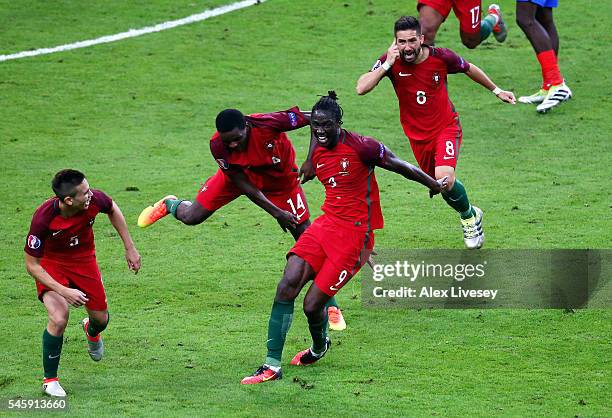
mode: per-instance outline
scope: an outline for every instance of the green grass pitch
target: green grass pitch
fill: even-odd
[[[393,21],[402,14],[415,14],[415,1],[368,0],[270,0],[265,3],[188,26],[105,45],[0,63],[0,231],[0,398],[39,396],[42,373],[40,343],[47,317],[24,266],[23,246],[33,211],[50,193],[49,180],[60,168],[73,167],[85,172],[92,186],[108,192],[122,208],[144,261],[141,273],[134,277],[126,270],[121,243],[104,215],[96,223],[98,259],[108,294],[111,322],[104,336],[108,353],[100,364],[89,361],[79,323],[84,310],[72,310],[59,371],[74,415],[189,416],[611,416],[611,309],[586,309],[571,313],[555,310],[363,310],[358,277],[338,295],[349,329],[332,336],[334,345],[325,360],[307,369],[284,368],[285,379],[251,388],[238,385],[241,378],[261,364],[264,357],[268,314],[292,239],[266,214],[243,197],[224,208],[203,225],[188,228],[169,218],[146,230],[137,230],[136,219],[141,209],[169,192],[192,199],[201,183],[217,169],[207,146],[218,110],[234,106],[248,113],[282,110],[296,104],[308,110],[327,89],[335,89],[345,110],[344,127],[379,139],[410,162],[415,162],[399,124],[396,98],[388,81],[364,98],[354,94],[356,80],[391,43]],[[612,224],[609,59],[611,5],[606,1],[563,1],[554,13],[561,39],[560,68],[574,92],[574,99],[542,117],[527,105],[506,106],[463,75],[449,76],[449,92],[462,118],[464,134],[458,173],[474,202],[485,210],[486,248],[610,248]],[[65,44],[181,18],[230,1],[190,0],[55,2],[0,0],[0,54]],[[458,218],[439,198],[430,200],[425,189],[394,174],[377,170],[386,227],[376,235],[378,248],[463,248]],[[472,51],[460,45],[457,20],[451,15],[438,34],[437,45],[450,47],[485,70],[501,87],[522,95],[537,90],[540,80],[539,67],[530,45],[514,21],[514,0],[500,1],[511,30],[503,46],[491,40]],[[284,361],[310,343],[300,297],[285,349]],[[319,215],[324,188],[313,181],[305,186],[312,214]],[[307,129],[290,134],[301,162],[307,151]]]

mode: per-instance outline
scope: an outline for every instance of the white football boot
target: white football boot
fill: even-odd
[[[461,219],[465,244],[468,249],[477,249],[481,248],[484,242],[484,234],[482,226],[483,211],[477,207],[473,206],[472,207],[476,215],[466,219]]]
[[[541,89],[539,91],[531,95],[527,96],[521,96],[517,99],[520,103],[529,104],[538,104],[542,103],[545,99],[548,92],[547,90]]]
[[[59,382],[60,381],[56,379],[48,382],[43,383],[42,390],[44,393],[50,396],[55,397],[66,397],[66,393],[62,387]]]
[[[572,98],[572,93],[565,83],[555,86],[551,86],[546,97],[543,102],[536,107],[537,113],[545,113],[564,102]]]

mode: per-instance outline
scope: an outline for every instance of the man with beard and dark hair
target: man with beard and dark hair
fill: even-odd
[[[424,45],[424,37],[418,20],[411,16],[403,16],[395,24],[395,37],[387,52],[380,57],[371,70],[359,78],[356,89],[359,95],[365,95],[375,88],[383,77],[388,77],[392,83],[399,101],[400,121],[419,165],[427,174],[438,179],[448,177],[448,188],[442,194],[445,201],[460,214],[465,244],[468,249],[480,249],[485,241],[482,226],[483,211],[470,204],[465,187],[455,176],[455,171],[462,138],[462,130],[458,114],[449,98],[447,88],[447,75],[461,72],[491,91],[495,96],[504,102],[515,104],[515,98],[512,92],[502,90],[494,84],[484,72],[475,65],[468,62],[448,49]]]

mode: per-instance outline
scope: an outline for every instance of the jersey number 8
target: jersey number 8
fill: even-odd
[[[416,100],[419,105],[422,105],[426,103],[427,99],[425,91],[418,90],[416,94]]]

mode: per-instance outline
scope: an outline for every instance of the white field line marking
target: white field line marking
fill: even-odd
[[[140,29],[130,29],[129,31],[74,43],[62,45],[55,47],[32,50],[6,55],[0,55],[0,62],[5,61],[34,56],[48,54],[82,48],[100,44],[113,42],[142,35],[161,31],[197,22],[257,4],[267,0],[244,0],[196,14],[177,20],[161,23],[154,26],[145,27]]]

